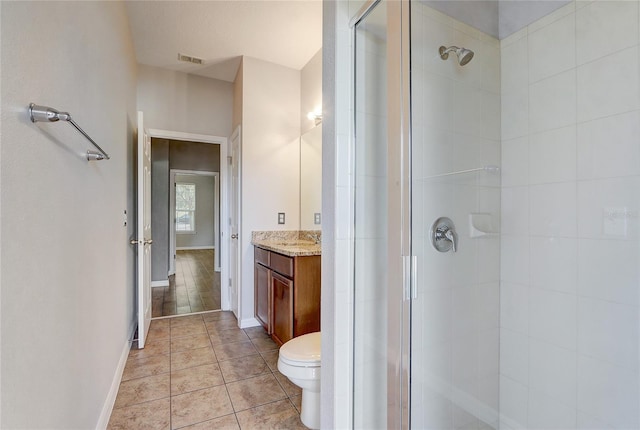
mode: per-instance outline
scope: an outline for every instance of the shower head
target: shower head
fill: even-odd
[[[448,59],[450,52],[454,52],[457,56],[460,65],[463,66],[470,62],[474,55],[474,52],[470,50],[465,48],[461,48],[454,46],[447,47],[441,46],[439,50],[440,57],[444,60]]]

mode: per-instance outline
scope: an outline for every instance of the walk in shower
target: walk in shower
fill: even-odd
[[[354,256],[353,391],[353,428],[476,429],[640,429],[640,10],[638,1],[484,2],[400,1],[368,2],[352,20],[354,60],[353,219]],[[496,31],[482,25],[491,12],[481,8],[495,9]]]

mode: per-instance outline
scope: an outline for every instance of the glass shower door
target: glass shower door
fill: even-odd
[[[499,254],[500,178],[496,165],[500,163],[499,96],[499,74],[492,77],[487,54],[492,47],[462,31],[462,25],[421,2],[411,2],[411,112],[412,144],[411,161],[412,179],[411,252],[416,262],[411,318],[411,427],[420,429],[497,428],[499,393]],[[439,50],[442,45],[463,47],[476,51],[475,58],[468,63],[451,51],[447,59],[440,58]]]
[[[355,64],[354,227],[354,337],[353,428],[379,429],[408,427],[408,307],[410,302],[406,296],[405,269],[404,263],[409,260],[407,209],[409,181],[404,178],[409,169],[402,166],[408,160],[408,135],[403,130],[403,117],[408,125],[407,108],[401,105],[409,100],[403,96],[402,85],[408,82],[402,78],[402,38],[408,39],[408,30],[402,26],[402,14],[407,12],[408,1],[380,1],[369,8],[355,24]]]

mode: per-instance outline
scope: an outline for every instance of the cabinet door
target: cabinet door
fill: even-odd
[[[278,343],[282,344],[293,338],[293,281],[290,280],[272,271],[271,277],[272,297],[273,302],[272,327],[272,336]]]
[[[271,333],[270,314],[271,303],[269,299],[270,291],[270,283],[271,271],[267,268],[258,263],[255,263],[255,316],[269,334]]]

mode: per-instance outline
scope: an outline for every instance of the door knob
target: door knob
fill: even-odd
[[[455,231],[455,226],[452,220],[446,217],[441,217],[436,220],[431,227],[430,235],[433,247],[440,252],[447,252],[451,250],[457,253],[458,237]]]
[[[238,234],[231,234],[231,239],[238,239]]]

